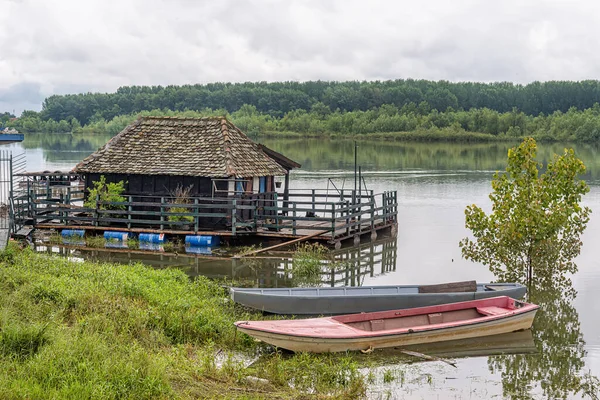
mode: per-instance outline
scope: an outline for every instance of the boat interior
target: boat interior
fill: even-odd
[[[398,312],[385,318],[376,318],[344,322],[347,326],[366,331],[377,331],[419,327],[453,322],[470,320],[490,316],[505,314],[508,310],[505,308],[494,306],[487,306],[485,307],[476,307],[442,312],[412,315],[402,315]]]
[[[287,296],[326,296],[330,297],[337,296],[365,296],[384,295],[407,294],[425,294],[448,293],[475,292],[482,292],[491,291],[500,292],[508,289],[512,289],[519,286],[515,284],[479,284],[474,281],[462,281],[441,284],[429,285],[407,285],[385,286],[347,287],[322,287],[300,288],[236,288],[237,291],[243,292]]]
[[[448,293],[475,292],[498,292],[519,287],[520,285],[512,283],[477,283],[474,281],[462,281],[431,285],[407,285],[385,286],[319,287],[301,288],[303,287],[285,288],[235,288],[235,291],[250,293],[258,293],[262,295],[267,294],[275,296],[304,296],[311,297],[326,296],[330,297],[339,296],[378,296],[402,294],[425,294]]]

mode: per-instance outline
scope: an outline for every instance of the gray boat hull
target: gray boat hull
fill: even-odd
[[[419,293],[417,285],[411,286],[384,286],[317,288],[277,288],[273,289],[239,288],[230,288],[231,298],[236,302],[245,306],[269,313],[291,315],[329,315],[348,314],[420,307],[488,298],[499,296],[507,296],[517,299],[523,298],[526,293],[526,287],[517,283],[478,284],[476,292],[424,293]],[[496,290],[487,289],[486,286],[493,286]]]

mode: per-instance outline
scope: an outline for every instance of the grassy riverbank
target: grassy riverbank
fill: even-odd
[[[365,379],[358,371],[355,362],[344,356],[324,356],[296,355],[287,357],[274,353],[261,356],[260,369],[248,364],[260,346],[245,335],[236,334],[233,324],[234,320],[257,318],[261,316],[247,314],[228,302],[219,284],[200,277],[191,282],[183,272],[176,270],[156,270],[140,265],[122,265],[72,261],[18,249],[13,244],[0,258],[0,398],[9,399],[25,398],[34,399],[59,398],[63,399],[170,398],[362,398],[365,393]]]
[[[497,136],[485,133],[475,132],[468,132],[463,130],[441,129],[434,128],[427,130],[419,130],[408,132],[389,132],[357,134],[321,133],[317,134],[286,131],[282,132],[271,131],[261,134],[260,137],[273,138],[321,138],[351,140],[380,140],[404,142],[444,142],[467,143],[509,142],[519,142],[519,138],[504,136]]]

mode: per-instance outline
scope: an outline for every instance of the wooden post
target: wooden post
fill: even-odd
[[[99,207],[99,195],[97,192],[96,196],[95,203],[96,206],[94,212],[94,217],[95,215],[94,221],[94,225],[97,226],[99,225],[99,215],[98,211]]]
[[[164,197],[161,197],[160,217],[161,224],[160,225],[160,229],[161,231],[164,230],[164,207],[165,201]]]
[[[296,235],[296,218],[297,214],[296,209],[296,202],[293,202],[293,214],[292,227],[292,231],[293,235]]]
[[[33,226],[35,227],[37,224],[37,207],[36,202],[37,198],[34,190],[30,190],[29,193],[29,212],[30,212],[33,219]]]
[[[360,203],[358,203],[358,205],[356,209],[358,212],[357,221],[358,225],[357,229],[359,233],[362,231],[362,209],[360,205]]]
[[[336,219],[335,204],[333,203],[331,203],[331,212],[332,230],[331,235],[332,241],[335,237],[336,225]]]
[[[66,202],[67,208],[69,209],[65,214],[65,225],[67,225],[69,220],[69,213],[71,213],[72,212],[70,207],[71,203],[71,187],[69,186],[67,187]]]
[[[194,200],[195,207],[194,216],[194,233],[197,234],[198,234],[199,226],[199,209],[198,207],[199,203],[199,199],[196,197]]]
[[[64,223],[66,226],[66,216],[64,211],[61,211],[57,214],[59,214],[59,223],[63,222],[64,219]],[[59,195],[59,201],[58,203],[60,208],[63,208],[64,204],[64,195],[65,194],[61,193]]]
[[[232,199],[232,215],[231,219],[232,227],[232,235],[235,236],[236,234],[236,198]]]
[[[315,203],[316,202],[315,195],[315,189],[312,189],[312,210],[313,214],[316,214]]]
[[[133,210],[132,207],[132,201],[133,203],[132,197],[130,194],[128,197],[128,219],[128,224],[127,222],[128,229],[131,229],[131,224],[132,214],[131,214]]]
[[[347,199],[344,203],[344,207],[346,208],[345,214],[346,212],[346,221],[345,219],[346,227],[346,236],[349,236],[350,234],[350,204],[348,200]]]
[[[374,231],[375,217],[375,200],[373,196],[373,192],[371,190],[370,201],[370,218],[371,220],[370,227],[372,233]]]
[[[358,208],[359,216],[358,214],[359,227],[359,231],[363,230],[362,229],[361,221],[362,213],[362,209],[361,205],[362,201],[362,181],[361,183],[362,177],[362,169],[359,165],[359,174],[358,176],[359,182],[358,203],[359,207]]]
[[[278,195],[275,191],[274,196],[274,202],[275,208],[274,213],[275,217],[276,231],[279,232],[279,219],[278,200]]]
[[[253,207],[254,207],[252,211],[253,213],[253,231],[256,232],[257,230],[257,223],[259,210],[261,209],[260,204],[262,201],[263,203],[264,194],[258,193],[260,194],[256,195],[255,199],[253,202]]]
[[[284,191],[283,196],[284,200],[283,204],[284,208],[287,208],[288,207],[289,195],[289,173],[290,171],[288,170],[285,176],[284,187]]]

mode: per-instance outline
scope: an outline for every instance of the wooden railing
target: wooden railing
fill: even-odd
[[[300,192],[291,192],[288,200],[283,201],[277,194],[272,201],[266,201],[257,214],[264,222],[262,226],[268,229],[277,231],[283,228],[291,229],[293,235],[297,235],[298,230],[327,230],[333,237],[340,234],[347,236],[358,234],[366,230],[373,230],[376,225],[395,223],[397,219],[397,196],[395,191],[381,193],[381,205],[377,205],[377,195],[370,191],[357,196],[353,191],[340,192],[337,196],[333,196],[329,193],[313,189]],[[264,215],[259,214],[261,209],[265,211]]]
[[[34,225],[51,223],[68,226],[107,226],[195,232],[210,230],[228,230],[234,235],[261,230],[289,232],[293,235],[307,234],[310,230],[327,232],[332,239],[339,236],[349,236],[372,230],[377,226],[396,222],[397,210],[396,192],[386,192],[378,195],[368,192],[341,191],[334,196],[330,193],[317,190],[292,191],[287,199],[274,192],[250,194],[240,196],[219,198],[207,197],[192,197],[184,203],[173,197],[125,195],[123,202],[103,202],[97,198],[92,207],[84,207],[83,202],[83,191],[68,188],[63,191],[41,191],[31,190],[28,195],[29,213]]]

